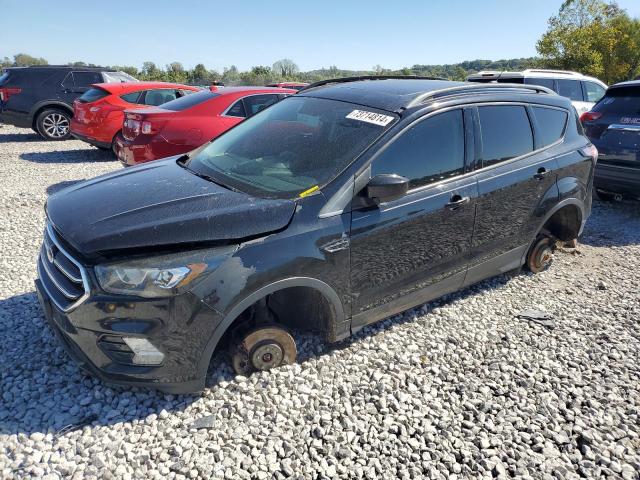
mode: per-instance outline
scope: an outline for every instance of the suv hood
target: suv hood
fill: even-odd
[[[296,203],[292,200],[263,199],[232,191],[195,175],[175,162],[178,157],[168,159],[98,177],[67,188],[51,196],[47,203],[47,215],[54,228],[69,245],[85,257],[103,256],[110,251],[191,244],[199,242],[230,242],[265,234],[284,228],[289,222],[294,212]]]

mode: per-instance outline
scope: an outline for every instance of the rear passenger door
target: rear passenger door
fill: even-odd
[[[351,276],[353,328],[358,328],[366,324],[459,288],[464,278],[473,230],[477,192],[476,180],[469,170],[470,150],[469,143],[472,130],[465,135],[465,116],[467,126],[472,127],[471,114],[464,115],[462,109],[455,109],[418,120],[404,130],[373,159],[370,168],[370,177],[382,174],[397,174],[410,179],[409,192],[401,198],[374,206],[354,207],[352,213],[351,238]]]
[[[475,112],[476,141],[479,155],[476,174],[478,181],[479,194],[469,270],[465,284],[471,284],[488,277],[519,267],[521,258],[525,253],[538,225],[536,219],[551,204],[557,201],[558,193],[556,184],[557,164],[552,148],[547,148],[562,137],[567,121],[566,111],[542,107],[530,107],[519,104],[480,105]],[[534,129],[539,132],[534,139]]]
[[[102,75],[98,72],[88,71],[72,71],[67,74],[63,80],[59,90],[59,98],[66,103],[71,105],[75,99],[88,90],[93,83],[103,83]]]

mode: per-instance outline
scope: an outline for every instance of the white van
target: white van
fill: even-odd
[[[498,71],[482,71],[467,77],[467,81],[476,82],[519,83],[538,85],[552,89],[560,95],[570,98],[579,115],[589,110],[603,96],[608,86],[596,78],[583,75],[577,72],[558,70],[534,69],[528,69],[520,72]]]

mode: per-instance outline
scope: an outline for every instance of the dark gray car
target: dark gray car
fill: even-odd
[[[41,66],[7,68],[0,76],[0,123],[10,124],[18,127],[31,128],[47,140],[64,140],[70,137],[70,120],[73,116],[73,101],[89,89],[91,85],[97,83],[138,81],[126,73],[101,67]]]

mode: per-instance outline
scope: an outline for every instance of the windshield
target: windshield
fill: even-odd
[[[308,97],[292,97],[287,98],[252,117],[213,141],[189,162],[188,167],[199,174],[209,176],[217,182],[252,195],[273,198],[291,198],[303,193],[313,191],[333,179],[390,126],[396,117],[389,113],[344,102]]]
[[[138,80],[127,73],[118,71],[119,72],[103,72],[106,83],[111,83],[132,82],[138,82]]]

